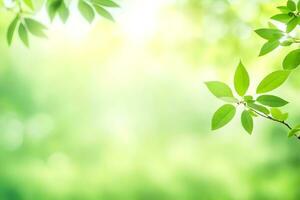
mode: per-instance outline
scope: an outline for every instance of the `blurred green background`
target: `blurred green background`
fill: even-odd
[[[99,18],[91,26],[74,11],[68,23],[64,25],[58,20],[49,26],[48,39],[42,40],[31,37],[31,46],[28,50],[16,39],[12,47],[8,47],[5,40],[6,29],[13,16],[3,11],[0,16],[0,200],[163,200],[232,199],[300,199],[300,142],[295,139],[288,139],[286,127],[256,118],[254,135],[250,136],[242,130],[238,115],[231,124],[216,132],[210,132],[210,118],[222,102],[212,96],[202,82],[209,80],[219,80],[230,83],[236,66],[241,58],[252,76],[252,93],[262,77],[276,69],[280,69],[282,60],[289,48],[278,50],[267,56],[258,58],[259,50],[264,41],[254,34],[252,30],[267,26],[268,18],[277,12],[276,7],[286,1],[256,0],[130,0],[120,2],[122,8],[113,12],[116,19],[116,24]],[[285,109],[291,113],[290,123],[294,125],[300,123],[300,78],[300,71],[296,70],[287,83],[276,92],[291,102]],[[49,24],[45,12],[41,11],[38,15],[45,23]]]

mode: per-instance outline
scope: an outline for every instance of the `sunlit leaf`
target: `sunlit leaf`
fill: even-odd
[[[259,94],[268,92],[273,90],[277,88],[283,84],[287,79],[289,77],[290,71],[282,70],[277,71],[273,72],[265,77],[258,86],[257,89],[257,93]]]
[[[292,0],[288,0],[287,2],[287,6],[291,11],[295,11],[296,9],[296,3]]]
[[[246,131],[250,134],[252,134],[253,128],[253,120],[252,116],[249,111],[245,110],[242,113],[241,117],[241,121],[242,125]]]
[[[93,3],[98,4],[101,6],[110,7],[119,7],[119,5],[113,1],[109,0],[93,0]]]
[[[288,136],[288,137],[297,136],[297,132],[298,134],[300,132],[300,128],[298,125],[298,128],[295,128],[289,131]]]
[[[217,98],[232,97],[233,97],[233,95],[232,91],[229,86],[222,82],[216,81],[210,81],[205,83],[207,87],[213,95],[217,97]]]
[[[69,10],[65,3],[63,2],[60,6],[58,10],[59,15],[61,19],[64,23],[68,20],[69,16]]]
[[[294,17],[288,22],[286,30],[287,32],[288,33],[294,30],[297,25],[298,25],[299,19],[298,17]]]
[[[298,50],[295,50],[289,53],[285,58],[283,62],[283,68],[289,70],[291,70],[297,68],[300,64],[300,49],[296,49]]]
[[[280,107],[284,106],[289,103],[288,102],[281,98],[273,95],[262,95],[260,96],[255,100],[261,104],[266,105],[264,106],[275,107]]]
[[[270,18],[276,21],[278,21],[284,23],[288,23],[292,18],[292,16],[288,14],[277,14],[273,16]]]
[[[265,43],[261,49],[259,56],[262,56],[267,54],[276,49],[280,44],[280,42],[276,40],[274,41],[269,41]]]
[[[224,105],[216,111],[212,119],[211,126],[212,130],[215,130],[223,127],[231,121],[235,115],[236,111],[236,109],[233,105],[229,104],[225,104],[227,105]]]
[[[255,31],[259,36],[265,39],[270,40],[277,40],[281,38],[285,34],[281,31],[276,29],[259,29]]]
[[[34,6],[32,0],[23,0],[23,1],[29,8],[33,10],[34,8]]]
[[[25,46],[29,47],[29,43],[27,30],[26,29],[23,23],[21,23],[18,30],[19,36],[21,40],[25,45]]]
[[[280,6],[276,8],[278,9],[283,13],[288,13],[292,11],[286,6]]]
[[[287,120],[288,116],[288,113],[283,113],[280,109],[276,108],[271,108],[270,112],[271,112],[272,117],[280,121],[284,121]]]
[[[248,106],[249,107],[259,112],[263,113],[267,115],[270,114],[270,111],[265,107],[264,106],[253,103],[249,103],[247,104]]]
[[[103,17],[112,21],[114,21],[114,18],[113,17],[107,10],[100,6],[96,5],[95,6],[96,12]]]
[[[19,21],[19,16],[17,15],[10,24],[8,28],[7,35],[7,41],[9,45],[11,45],[14,33],[17,25]]]
[[[50,20],[52,21],[56,15],[60,7],[63,2],[62,0],[48,0],[47,5],[47,10]]]
[[[95,13],[93,9],[89,4],[82,0],[79,0],[78,7],[79,10],[83,17],[90,23],[94,20],[95,16]]]
[[[236,70],[234,78],[234,86],[236,91],[240,96],[244,96],[247,91],[249,87],[250,82],[248,73],[241,61]]]
[[[27,27],[30,33],[36,36],[41,37],[46,37],[46,34],[43,32],[48,28],[44,26],[44,25],[37,21],[33,19],[29,18],[25,18],[24,20]]]

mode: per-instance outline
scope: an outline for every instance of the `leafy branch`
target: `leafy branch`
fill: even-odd
[[[0,8],[5,8],[6,11],[14,13],[15,16],[12,21],[11,21],[7,31],[7,41],[10,46],[13,40],[14,34],[17,29],[19,37],[25,46],[29,46],[29,34],[42,38],[46,38],[47,37],[45,32],[48,28],[46,26],[34,18],[34,13],[36,12],[36,8],[32,0],[12,0],[12,5],[7,5],[4,0],[0,0]],[[84,18],[90,23],[94,21],[96,14],[112,21],[114,21],[113,17],[108,10],[110,8],[116,8],[120,6],[112,0],[79,0],[77,6],[79,11]],[[52,22],[58,15],[63,23],[66,23],[70,15],[69,4],[64,0],[47,0],[44,6],[46,7],[50,21]]]
[[[238,96],[239,97],[234,96],[230,87],[225,83],[218,81],[214,81],[206,82],[206,86],[213,95],[227,103],[221,107],[214,113],[211,124],[212,130],[216,130],[225,126],[234,118],[238,106],[243,104],[243,111],[241,115],[241,123],[244,129],[250,134],[252,134],[254,125],[253,118],[261,117],[283,125],[289,130],[288,136],[290,137],[294,136],[300,139],[300,125],[292,127],[287,121],[289,116],[289,114],[280,109],[289,103],[287,101],[277,96],[266,94],[280,87],[288,78],[292,71],[300,65],[300,49],[298,48],[287,54],[282,63],[283,70],[278,70],[267,75],[257,86],[255,95],[246,95],[250,84],[250,78],[248,73],[241,61],[235,71],[234,80],[234,89]],[[281,12],[270,18],[280,23],[285,24],[285,30],[281,30],[272,23],[269,23],[270,28],[263,28],[255,31],[258,35],[267,41],[262,47],[258,56],[266,55],[276,49],[280,46],[285,47],[300,43],[300,39],[294,36],[297,28],[300,23],[300,0],[298,0],[297,4],[292,0],[288,0],[286,5],[277,7]]]

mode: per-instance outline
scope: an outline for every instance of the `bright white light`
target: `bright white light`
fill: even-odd
[[[124,4],[122,15],[118,20],[118,22],[129,39],[133,41],[140,41],[138,42],[144,41],[153,35],[155,31],[159,21],[159,12],[163,6],[169,2],[169,0],[150,1],[148,0],[133,0],[129,5]]]

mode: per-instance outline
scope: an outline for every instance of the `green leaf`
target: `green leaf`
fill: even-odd
[[[249,107],[257,111],[258,111],[267,115],[271,113],[270,112],[266,107],[253,103],[249,103],[247,104],[248,106]]]
[[[250,82],[249,77],[249,75],[247,71],[242,63],[243,62],[240,62],[236,70],[234,78],[234,86],[236,91],[240,96],[244,96],[247,91],[249,87]]]
[[[29,47],[28,34],[26,29],[23,23],[21,23],[18,30],[19,36],[21,40],[25,45],[25,46]]]
[[[268,27],[272,29],[277,29],[277,26],[270,22],[268,22]]]
[[[207,87],[212,94],[218,98],[225,98],[229,97],[233,98],[233,94],[232,91],[229,86],[222,82],[216,81],[210,81],[205,83]]]
[[[242,113],[241,117],[241,121],[242,125],[247,132],[251,135],[253,130],[253,120],[252,116],[249,111],[245,110]]]
[[[289,70],[291,70],[297,68],[300,64],[300,49],[296,49],[298,50],[295,50],[289,53],[285,58],[283,62],[283,68]]]
[[[245,100],[243,101],[252,101],[253,100],[253,96],[247,95],[246,96],[245,95],[243,99]]]
[[[289,33],[295,29],[298,24],[298,21],[299,23],[298,17],[294,17],[288,22],[286,30],[288,34]]]
[[[50,19],[52,22],[55,17],[60,7],[63,2],[62,0],[48,0],[47,3],[47,11]]]
[[[276,49],[280,44],[280,42],[276,40],[274,41],[269,41],[265,43],[261,49],[259,56],[262,56],[267,54]]]
[[[266,106],[273,107],[280,107],[284,106],[289,103],[288,102],[281,98],[276,96],[270,95],[262,95],[258,97],[256,101]]]
[[[284,113],[280,110],[277,108],[271,108],[271,111],[270,109],[272,117],[280,121],[284,121],[287,120],[288,116],[288,113]]]
[[[278,9],[283,13],[288,13],[292,11],[286,6],[280,6],[276,8]]]
[[[297,7],[299,13],[300,10],[300,1],[298,0]]]
[[[114,21],[114,18],[113,17],[107,10],[100,6],[96,5],[95,4],[95,8],[97,12],[97,13],[103,17],[112,21]]]
[[[215,113],[212,119],[211,126],[212,130],[215,130],[223,127],[231,121],[235,115],[236,111],[236,109],[233,105],[229,104],[226,104],[219,108]]]
[[[9,26],[8,28],[7,35],[7,39],[8,45],[11,45],[14,33],[17,25],[19,21],[19,16],[17,15],[12,21]]]
[[[288,14],[277,14],[273,16],[272,15],[271,19],[277,21],[284,23],[288,23],[292,18],[292,16]]]
[[[287,2],[287,6],[291,11],[295,11],[296,9],[296,3],[292,0],[288,0]]]
[[[67,20],[68,20],[69,16],[69,10],[65,3],[63,2],[60,6],[58,10],[59,15],[61,19],[65,24]]]
[[[48,28],[44,26],[44,25],[37,21],[33,19],[29,18],[25,18],[24,20],[27,27],[30,33],[31,33],[36,36],[41,37],[47,37],[45,33],[43,32]]]
[[[83,17],[90,23],[94,20],[95,16],[95,13],[92,7],[84,1],[83,0],[79,0],[78,7],[79,10]]]
[[[251,115],[253,117],[258,117],[258,115],[252,110],[248,110],[248,111]]]
[[[290,71],[280,70],[278,71],[273,72],[265,77],[258,86],[257,89],[257,94],[265,93],[273,90],[277,88],[283,84],[287,79],[289,77]]]
[[[276,29],[259,29],[254,31],[261,37],[268,40],[277,40],[281,38],[285,34],[281,31]]]
[[[118,7],[120,6],[116,3],[110,0],[93,0],[93,3],[98,4],[101,6],[108,7]]]
[[[25,4],[26,5],[31,9],[34,10],[34,6],[32,0],[23,0],[23,1]]]
[[[237,99],[234,97],[220,97],[220,99],[226,102],[231,103],[238,103],[239,102],[238,99]]]
[[[244,98],[243,98],[246,103],[253,103],[256,101],[252,98],[254,97],[252,96],[246,95],[248,96],[244,96]]]
[[[293,44],[293,39],[289,38],[287,38],[287,39],[281,42],[280,45],[283,46],[289,46]]]
[[[289,131],[291,132],[288,133],[288,137],[297,136],[297,133],[300,132],[300,128],[296,128]]]

